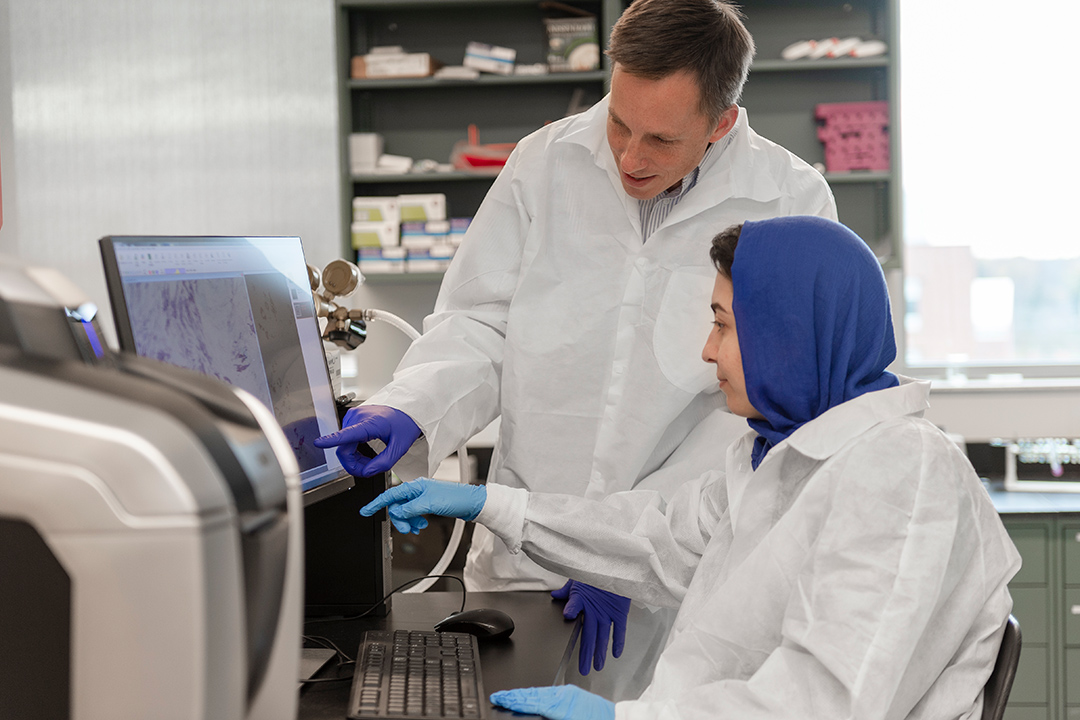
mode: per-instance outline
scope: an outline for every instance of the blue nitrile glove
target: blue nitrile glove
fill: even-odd
[[[343,430],[316,438],[313,442],[316,447],[323,448],[338,446],[337,455],[345,469],[354,476],[368,477],[391,469],[422,434],[416,423],[405,413],[387,406],[372,405],[355,407],[348,410],[343,420]],[[372,459],[362,455],[357,448],[358,443],[367,442],[373,439],[382,440],[387,446]]]
[[[490,700],[493,704],[518,713],[539,715],[552,720],[614,720],[615,714],[614,703],[600,696],[573,685],[513,689],[491,693]]]
[[[590,662],[597,671],[602,670],[605,664],[609,632],[612,640],[612,655],[616,658],[620,657],[624,648],[627,619],[631,603],[628,598],[573,580],[569,580],[562,588],[551,593],[554,599],[568,599],[563,611],[564,618],[575,619],[580,613],[584,613],[579,650],[579,673],[584,676],[590,672]]]
[[[422,516],[428,514],[459,518],[470,522],[478,516],[486,501],[486,487],[481,485],[464,485],[459,483],[420,478],[394,487],[384,492],[359,511],[363,516],[371,516],[384,507],[388,507],[388,517],[399,532],[416,534],[428,525],[428,521]]]

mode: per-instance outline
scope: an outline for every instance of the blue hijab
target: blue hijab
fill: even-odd
[[[884,276],[876,257],[857,235],[842,224],[819,217],[795,216],[743,223],[731,271],[734,295],[733,306],[748,399],[765,419],[747,421],[758,434],[752,454],[754,470],[772,447],[829,409],[865,393],[899,385],[897,377],[885,369],[896,356],[889,299]]]

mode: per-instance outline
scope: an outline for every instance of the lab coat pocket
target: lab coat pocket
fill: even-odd
[[[710,268],[681,268],[672,272],[660,306],[653,335],[654,352],[660,369],[669,382],[687,393],[695,394],[711,389],[717,389],[715,374],[711,366],[702,360],[701,353],[707,338],[712,318],[710,303],[716,272]]]

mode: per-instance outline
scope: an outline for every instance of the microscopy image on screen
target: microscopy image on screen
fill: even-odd
[[[290,442],[302,471],[325,464],[325,454],[310,443],[320,434],[298,338],[287,280],[275,274],[258,275],[130,282],[125,284],[124,293],[137,354],[201,372],[248,391],[270,408]]]

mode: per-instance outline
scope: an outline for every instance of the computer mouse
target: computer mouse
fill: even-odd
[[[504,612],[491,608],[478,608],[452,614],[435,624],[434,629],[438,631],[449,632],[462,632],[476,636],[478,640],[497,639],[508,638],[514,629],[514,623],[511,617]]]

